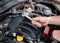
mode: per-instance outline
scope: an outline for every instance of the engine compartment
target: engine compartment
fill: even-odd
[[[48,26],[49,26],[50,30],[47,36],[44,34],[45,26],[40,27],[40,28],[36,27],[36,26],[32,25],[31,20],[29,20],[28,18],[24,17],[22,15],[24,11],[23,10],[24,9],[24,6],[21,7],[22,4],[25,5],[26,2],[23,3],[21,4],[20,2],[18,4],[13,5],[13,7],[6,8],[6,10],[4,9],[4,11],[0,12],[0,16],[1,18],[0,18],[0,36],[1,38],[0,38],[0,41],[1,43],[58,43],[58,41],[55,40],[53,40],[51,38],[52,37],[52,31],[55,30],[57,27],[59,28],[58,26],[52,25],[50,23]],[[49,17],[49,16],[58,16],[59,13],[59,10],[54,5],[53,3],[46,3],[46,2],[35,2],[34,6],[35,6],[35,10],[31,12],[28,12],[29,15],[28,15],[29,17],[33,18],[38,16],[46,16]],[[1,8],[0,11],[1,11]],[[18,2],[18,1],[17,1]],[[5,6],[6,7],[6,6]],[[51,7],[52,6],[52,7]],[[21,7],[21,8],[20,7]]]

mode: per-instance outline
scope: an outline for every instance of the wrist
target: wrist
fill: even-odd
[[[50,24],[51,17],[46,17],[46,23],[49,24]]]

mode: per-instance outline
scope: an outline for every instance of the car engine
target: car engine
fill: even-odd
[[[60,43],[58,41],[54,40],[50,37],[52,37],[52,31],[58,28],[60,28],[59,26],[57,26],[49,24],[47,28],[48,28],[49,31],[48,32],[49,33],[45,33],[45,31],[47,31],[46,26],[43,26],[39,28],[35,26],[31,23],[31,19],[32,18],[39,16],[43,16],[47,17],[52,16],[58,16],[59,13],[60,15],[60,10],[58,9],[54,3],[44,1],[38,2],[34,2],[35,10],[33,10],[26,12],[24,11],[24,7],[28,8],[27,7],[26,5],[25,7],[25,4],[29,5],[27,4],[28,0],[1,0],[0,3],[1,3],[0,6],[0,43]],[[30,19],[28,18],[29,17],[30,17]],[[26,17],[27,15],[28,17]]]

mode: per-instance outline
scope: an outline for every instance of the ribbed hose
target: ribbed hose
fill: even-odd
[[[31,40],[32,39],[29,34],[25,33],[25,32],[20,30],[19,28],[17,31],[18,33],[23,35],[26,39],[30,39]]]
[[[40,37],[41,34],[41,31],[36,27],[30,23],[28,22],[22,22],[21,25],[29,28],[36,34],[38,33]]]
[[[23,26],[18,27],[23,31],[27,32],[30,36],[35,37],[37,36],[35,34],[30,28]]]

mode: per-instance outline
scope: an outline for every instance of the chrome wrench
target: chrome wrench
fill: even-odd
[[[25,12],[23,12],[22,16],[28,18],[29,20],[33,20],[31,19],[33,18],[29,17],[29,13]]]

